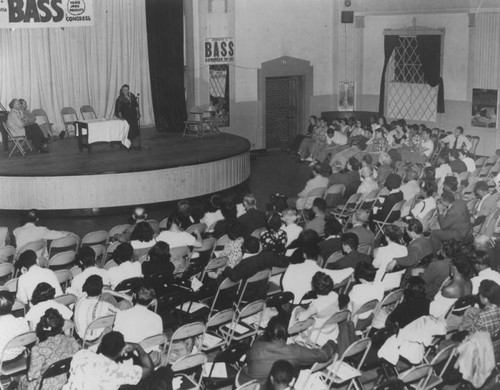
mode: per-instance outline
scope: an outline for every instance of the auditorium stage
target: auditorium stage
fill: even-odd
[[[181,134],[160,133],[151,128],[141,129],[143,145],[149,146],[152,150],[132,151],[123,150],[118,143],[112,147],[106,143],[93,144],[91,155],[86,150],[79,152],[76,138],[53,141],[49,145],[50,154],[31,154],[24,158],[19,155],[7,158],[7,153],[0,153],[0,211],[15,211],[35,208],[41,210],[56,210],[87,213],[99,213],[100,209],[115,208],[140,204],[151,204],[201,196],[231,188],[245,181],[250,176],[250,142],[244,138],[229,134],[209,135],[199,138],[183,138]]]

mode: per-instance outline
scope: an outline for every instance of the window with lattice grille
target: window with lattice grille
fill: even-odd
[[[430,87],[424,80],[424,75],[418,51],[418,42],[416,36],[400,36],[398,45],[395,48],[389,61],[386,75],[387,85],[386,89],[387,111],[387,117],[392,118],[403,118],[407,120],[420,121],[436,121],[437,108],[437,97],[438,87]]]

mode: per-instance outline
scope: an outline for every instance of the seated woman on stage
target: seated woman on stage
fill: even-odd
[[[120,89],[119,95],[115,104],[115,116],[119,118],[127,121],[130,127],[129,129],[128,138],[131,141],[133,149],[141,149],[141,144],[139,122],[140,114],[138,101],[135,95],[130,93],[129,86],[130,85],[124,84]]]
[[[36,123],[28,123],[25,118],[22,111],[19,99],[14,99],[8,104],[11,109],[8,115],[7,126],[12,136],[26,136],[32,143],[36,151],[40,153],[48,153],[46,140],[43,133],[40,128]]]
[[[51,125],[48,123],[38,124],[36,122],[36,116],[32,114],[28,108],[28,106],[26,100],[21,98],[19,101],[24,120],[27,126],[28,125],[37,124],[42,132],[47,140],[49,140],[51,136],[53,136],[54,135],[52,131]]]

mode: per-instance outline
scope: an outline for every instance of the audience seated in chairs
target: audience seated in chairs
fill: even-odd
[[[239,222],[244,226],[245,230],[245,235],[249,235],[258,229],[266,226],[266,217],[265,213],[257,209],[257,202],[254,195],[250,193],[246,193],[243,198],[243,205],[245,209],[245,213],[238,218]]]
[[[21,380],[19,389],[26,390],[39,390],[41,376],[50,365],[62,359],[73,357],[81,348],[75,338],[71,336],[65,335],[63,331],[65,320],[58,310],[54,308],[48,308],[41,317],[36,326],[36,334],[40,342],[31,349],[29,368],[28,372]],[[49,390],[62,388],[67,381],[66,373],[44,380],[42,389]]]
[[[134,251],[130,243],[121,243],[112,254],[112,259],[116,262],[117,266],[109,269],[108,272],[110,284],[113,289],[121,282],[128,279],[142,276],[141,262],[133,261]]]
[[[278,255],[284,255],[286,247],[287,241],[287,235],[285,231],[281,229],[281,217],[278,213],[273,213],[268,217],[266,225],[267,230],[263,231],[260,236],[260,241],[263,249],[273,252]],[[309,228],[307,223],[306,225],[306,229]],[[319,211],[317,216],[321,215]],[[314,205],[313,208],[314,211]]]
[[[10,340],[15,337],[29,331],[29,325],[27,320],[23,317],[18,318],[13,316],[11,311],[14,303],[14,298],[10,292],[6,291],[0,291],[0,326],[1,330],[0,339],[0,351],[3,351],[3,362],[8,362],[18,357],[23,352],[24,348],[19,348],[4,350]]]
[[[321,258],[325,261],[334,253],[342,250],[341,236],[342,230],[342,226],[337,219],[330,219],[326,221],[324,231],[325,235],[325,239],[319,245]]]
[[[134,229],[130,237],[130,243],[134,250],[139,249],[143,249],[150,248],[156,244],[156,241],[154,237],[154,232],[150,225],[146,222],[140,222],[136,224]]]
[[[133,213],[129,219],[130,226],[121,233],[114,236],[113,239],[122,242],[130,242],[130,237],[136,226],[140,222],[146,222],[148,215],[146,211],[143,207],[136,207]]]
[[[372,260],[370,256],[366,254],[358,252],[359,240],[357,235],[353,232],[349,232],[343,234],[341,238],[342,253],[346,255],[339,260],[333,263],[328,264],[326,267],[333,270],[342,270],[350,268],[356,268],[358,264],[366,262],[370,264]]]
[[[16,240],[16,244],[17,248],[20,248],[26,244],[40,240],[53,240],[64,237],[68,234],[67,233],[49,229],[43,226],[38,226],[39,219],[37,210],[33,209],[29,210],[25,219],[23,225],[14,229],[13,233]]]
[[[163,332],[163,325],[162,318],[157,314],[147,308],[156,298],[154,289],[146,286],[140,286],[134,293],[133,298],[134,306],[130,309],[119,311],[116,314],[113,330],[120,332],[123,336],[126,342],[139,343],[146,338],[157,335]]]
[[[390,192],[386,195],[379,197],[379,201],[383,205],[374,207],[372,216],[372,220],[381,221],[385,221],[394,206],[399,202],[403,201],[403,194],[400,188],[402,179],[399,175],[391,173],[387,177],[385,182],[385,186]],[[401,213],[397,212],[392,214],[387,222],[395,222],[399,217]]]
[[[312,168],[312,178],[308,180],[303,190],[298,193],[296,197],[292,197],[288,198],[288,204],[291,208],[295,208],[298,210],[302,210],[308,206],[306,204],[310,196],[316,191],[323,188],[326,190],[328,183],[328,178],[323,175],[323,167],[319,164],[315,164]]]
[[[110,285],[109,274],[107,270],[96,266],[96,258],[94,250],[89,246],[84,246],[78,249],[76,256],[76,261],[77,265],[82,271],[73,277],[71,283],[66,292],[73,294],[78,298],[83,294],[82,287],[89,276],[94,275],[99,275],[102,279],[104,285]]]
[[[352,217],[352,227],[347,231],[350,233],[354,233],[358,238],[358,245],[360,246],[369,245],[373,251],[375,243],[375,236],[372,231],[367,228],[370,216],[369,210],[359,209],[355,211]]]
[[[384,235],[387,241],[387,245],[377,248],[374,255],[373,266],[378,269],[376,279],[377,281],[381,281],[387,271],[390,271],[389,266],[394,260],[394,259],[408,256],[408,248],[401,244],[403,233],[399,227],[395,225],[388,225],[384,227]]]
[[[202,240],[201,235],[199,231],[195,229],[193,235],[184,231],[180,227],[182,223],[182,216],[177,212],[175,212],[169,217],[167,225],[167,230],[161,232],[156,238],[157,242],[161,241],[165,242],[172,248],[182,247],[186,246],[193,247],[202,247]]]
[[[291,363],[296,367],[301,367],[306,368],[311,366],[316,362],[325,362],[332,356],[337,349],[335,343],[331,340],[326,343],[321,349],[313,349],[295,344],[287,344],[288,334],[287,330],[288,326],[288,321],[281,316],[274,316],[269,322],[263,335],[253,343],[246,356],[245,364],[239,376],[239,385],[255,379],[261,384],[265,383],[270,373],[272,365],[279,360],[285,359]]]
[[[22,302],[27,303],[31,301],[32,299],[33,292],[40,282],[46,282],[55,289],[55,296],[62,295],[63,292],[55,274],[52,270],[45,268],[41,268],[37,263],[37,256],[35,252],[31,250],[27,250],[20,255],[19,258],[15,264],[16,268],[20,269],[22,274],[19,278],[18,283],[16,298]]]

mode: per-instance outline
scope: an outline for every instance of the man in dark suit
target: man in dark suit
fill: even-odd
[[[400,176],[391,172],[388,176],[385,182],[385,187],[390,191],[388,195],[381,197],[385,199],[384,200],[381,207],[375,207],[373,210],[374,214],[372,215],[372,219],[379,221],[384,221],[387,217],[391,211],[394,205],[404,200],[404,196],[400,188],[402,180]],[[391,214],[390,219],[389,217],[388,222],[393,222],[400,218],[400,211]]]
[[[367,228],[367,223],[368,225],[370,215],[368,210],[358,209],[354,214],[352,220],[353,226],[348,232],[356,234],[358,238],[359,242],[359,246],[367,245],[367,244],[371,246],[371,250],[373,251],[375,242],[375,236],[373,232]]]
[[[328,264],[326,268],[336,270],[348,268],[355,268],[358,263],[366,262],[371,263],[372,261],[371,257],[365,254],[361,253],[357,251],[358,245],[359,244],[358,237],[353,233],[344,233],[341,240],[342,246],[342,250],[345,256],[339,260],[333,263]]]
[[[257,210],[256,204],[256,200],[254,195],[249,193],[244,196],[243,200],[243,204],[247,212],[238,218],[243,225],[245,229],[245,235],[251,235],[255,230],[266,226],[266,218],[265,214],[261,211]]]
[[[397,265],[407,268],[415,266],[424,258],[432,254],[433,252],[433,246],[429,239],[428,239],[422,235],[423,229],[422,223],[418,219],[414,218],[408,222],[407,233],[412,240],[407,247],[408,251],[408,255],[403,257],[396,258],[388,265],[387,269],[392,270],[396,264]]]
[[[465,201],[458,199],[456,201],[454,194],[444,191],[441,198],[441,202],[439,203],[437,208],[438,212],[438,220],[440,229],[432,231],[430,237],[434,250],[437,251],[441,248],[442,241],[454,239],[458,241],[465,239],[468,236],[472,234],[472,226],[470,218],[470,214]]]
[[[326,221],[324,230],[325,236],[325,240],[319,243],[320,254],[324,262],[329,258],[329,256],[338,251],[342,250],[341,239],[340,233],[342,232],[342,225],[335,219],[330,219]]]
[[[353,194],[355,194],[361,182],[360,180],[361,178],[359,173],[360,165],[359,161],[355,157],[351,157],[347,163],[347,170],[334,178],[333,175],[330,179],[329,186],[336,184],[345,184],[345,190],[343,196],[344,200],[346,200]]]

